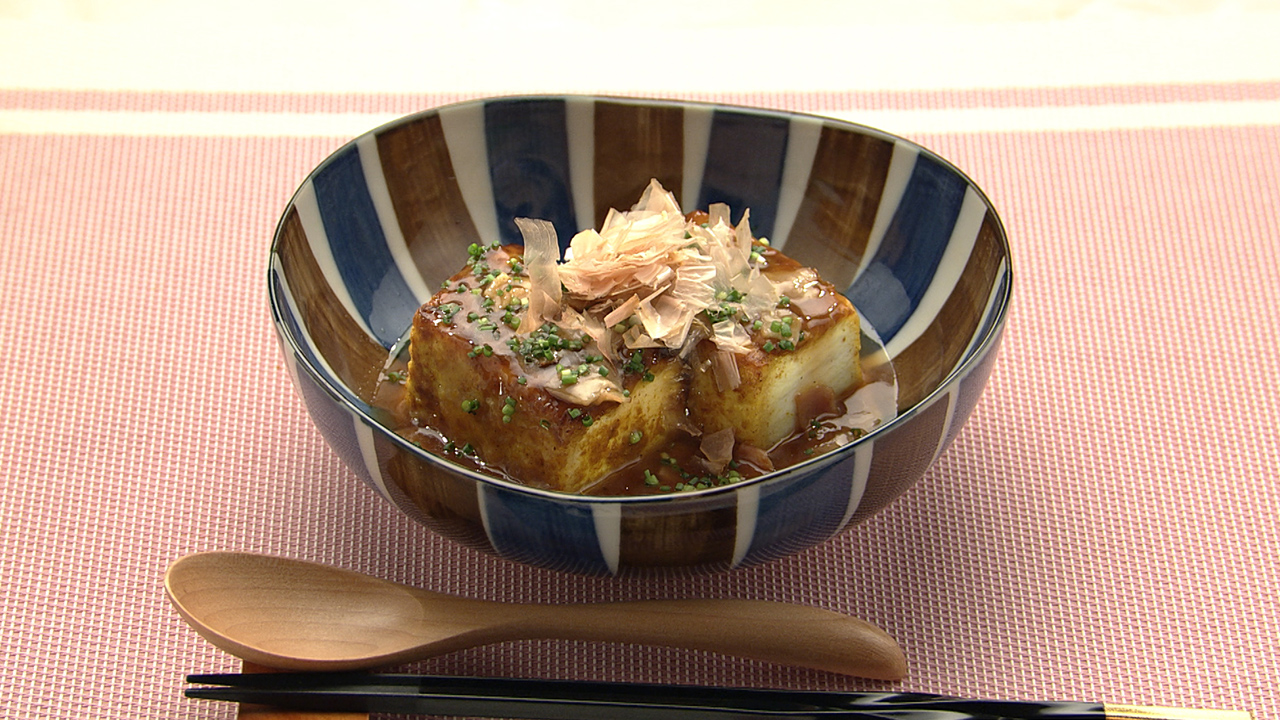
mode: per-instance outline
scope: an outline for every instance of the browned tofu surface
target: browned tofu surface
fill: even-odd
[[[531,486],[576,493],[682,490],[738,482],[747,474],[774,470],[772,451],[795,462],[795,440],[819,435],[820,426],[844,415],[842,403],[861,383],[859,316],[847,299],[815,273],[751,235],[746,217],[730,227],[726,205],[685,217],[670,194],[654,182],[631,213],[611,214],[599,230],[576,234],[565,258],[548,222],[518,220],[525,246],[470,246],[468,263],[416,312],[411,332],[405,397],[415,430],[430,437],[432,446],[479,468]]]
[[[418,312],[412,332],[408,393],[412,413],[454,443],[453,450],[473,456],[484,466],[525,484],[568,492],[583,492],[615,470],[670,445],[680,426],[687,393],[687,376],[681,363],[673,359],[658,360],[647,366],[654,379],[632,378],[629,402],[579,406],[554,397],[544,386],[516,382],[527,371],[515,355],[503,353],[467,357],[474,346],[470,340],[437,322],[431,312]]]
[[[732,428],[736,442],[767,450],[800,431],[813,414],[799,405],[815,391],[832,401],[849,393],[860,383],[860,319],[846,298],[824,283],[808,291],[827,302],[799,302],[777,314],[778,320],[755,330],[753,352],[734,356],[740,383],[732,389],[722,388],[702,352],[689,363],[669,352],[649,350],[639,354],[640,364],[603,361],[598,348],[588,343],[559,350],[556,364],[531,363],[509,345],[523,336],[500,320],[506,315],[498,302],[485,311],[485,296],[469,292],[475,270],[469,267],[451,280],[453,290],[442,290],[415,315],[411,338],[407,393],[411,416],[441,435],[451,453],[461,453],[491,471],[529,485],[568,492],[586,492],[621,468],[655,458],[681,440]],[[552,393],[563,365],[586,368],[586,378],[603,370],[613,375],[629,396],[625,401],[580,405]],[[490,264],[499,268],[519,256],[519,248],[506,248],[490,257]],[[799,268],[779,253],[768,252],[778,274],[793,273]],[[520,288],[518,279],[508,280],[514,293]]]
[[[861,382],[860,350],[861,328],[858,316],[845,297],[833,293],[833,311],[819,321],[802,322],[798,314],[790,338],[804,337],[790,350],[779,349],[778,344],[786,338],[768,336],[754,351],[736,358],[740,384],[732,389],[720,388],[711,372],[692,372],[689,406],[689,416],[706,434],[732,427],[737,441],[767,450],[803,429],[803,425],[826,408],[810,411],[798,406],[815,392],[822,393],[832,402],[850,393]]]

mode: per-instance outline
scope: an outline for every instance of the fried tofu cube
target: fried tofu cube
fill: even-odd
[[[549,383],[555,382],[554,368],[528,367],[518,355],[506,352],[474,352],[478,346],[464,331],[442,321],[430,303],[414,316],[406,392],[412,415],[453,443],[454,452],[465,452],[485,467],[522,484],[571,493],[584,493],[611,473],[669,445],[681,425],[687,393],[687,372],[678,359],[652,357],[647,367],[648,375],[631,378],[626,402],[607,401],[584,406],[566,402],[549,391]]]
[[[713,372],[693,372],[689,400],[689,416],[707,435],[731,427],[737,441],[767,450],[801,430],[813,412],[799,406],[818,395],[832,402],[848,394],[861,382],[861,329],[859,317],[847,299],[837,293],[830,293],[835,308],[820,322],[804,323],[803,340],[782,345],[780,340],[764,339],[751,353],[736,355],[739,384],[733,388],[722,388]]]
[[[431,447],[478,469],[525,485],[572,493],[627,491],[642,484],[657,492],[736,482],[743,463],[762,473],[773,469],[771,453],[792,440],[813,440],[825,421],[842,416],[842,401],[861,384],[861,320],[849,301],[816,273],[752,235],[747,212],[733,226],[727,204],[688,216],[655,179],[630,212],[610,212],[601,229],[578,232],[564,253],[551,222],[517,217],[523,245],[470,245],[468,263],[416,312],[411,330],[406,398],[415,433],[428,436]]]

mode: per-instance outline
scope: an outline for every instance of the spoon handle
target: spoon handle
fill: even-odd
[[[528,613],[519,629],[526,638],[553,638],[642,644],[708,651],[739,657],[877,679],[896,680],[906,676],[906,659],[900,647],[886,632],[860,619],[815,607],[770,601],[726,599],[683,599],[564,605],[520,605]]]

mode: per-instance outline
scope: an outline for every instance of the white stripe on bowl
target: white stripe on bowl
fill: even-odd
[[[795,117],[790,120],[786,153],[781,180],[781,190],[779,195],[774,227],[769,239],[773,247],[781,249],[785,244],[803,200],[812,168],[817,152],[824,124],[821,119],[809,117]]]
[[[683,107],[683,180],[680,200],[683,211],[687,213],[698,209],[698,203],[706,165],[714,114],[713,108],[687,105]]]
[[[352,422],[363,462],[365,468],[371,481],[375,488],[383,498],[394,505],[391,495],[387,488],[385,480],[382,476],[377,456],[374,434],[372,429],[360,422],[358,418],[352,416]]]
[[[611,575],[617,575],[620,559],[621,531],[621,508],[618,504],[609,503],[592,505],[592,517],[601,553]]]
[[[313,256],[327,284],[342,306],[356,323],[364,334],[376,342],[376,337],[356,308],[338,270],[318,207],[313,182],[307,181],[300,189],[294,201],[300,222]]]
[[[892,221],[912,176],[919,153],[918,147],[902,142],[895,142],[876,214],[868,240],[859,265],[851,279],[850,284],[864,273],[876,254],[889,225]]]
[[[487,153],[484,105],[480,103],[472,103],[441,109],[438,114],[446,144],[448,148],[456,182],[483,245],[499,242],[501,238],[499,230]]]
[[[860,504],[866,488],[866,484],[870,473],[871,463],[874,453],[874,440],[868,438],[864,443],[856,448],[854,454],[854,465],[849,498],[844,515],[837,531],[842,530],[848,525]]]
[[[495,553],[502,554],[499,545],[495,539],[488,514],[486,485],[484,483],[474,482],[477,501],[477,508],[487,538]]]
[[[960,210],[947,245],[929,286],[912,314],[889,342],[886,349],[891,357],[898,357],[900,353],[917,340],[932,323],[955,288],[966,267],[987,212],[987,205],[972,186],[967,186]]]
[[[433,293],[419,272],[407,245],[397,217],[383,170],[376,135],[368,134],[357,139],[355,143],[368,190],[380,224],[387,247],[400,273],[419,304],[425,302]]]
[[[566,99],[566,128],[568,139],[569,180],[572,193],[577,229],[581,230],[594,227],[594,172],[595,138],[594,134],[595,100],[588,98],[571,97]],[[567,238],[560,238],[562,243],[567,242]]]
[[[734,551],[730,567],[738,567],[745,559],[750,549],[754,537],[758,519],[760,492],[758,483],[741,488],[736,495],[737,501]]]

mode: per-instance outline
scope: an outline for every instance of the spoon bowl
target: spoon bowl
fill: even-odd
[[[641,644],[700,650],[875,679],[896,680],[906,675],[906,660],[898,644],[882,630],[857,618],[818,608],[780,602],[727,599],[678,599],[576,604],[505,603],[432,592],[325,565],[252,553],[210,552],[184,556],[169,566],[163,583],[172,606],[202,637],[221,649],[251,663],[284,670],[317,671],[358,670],[406,663],[472,647],[511,640],[560,639]]]

